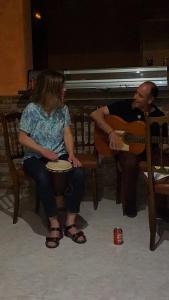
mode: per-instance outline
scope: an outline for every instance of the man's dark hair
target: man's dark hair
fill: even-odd
[[[151,85],[151,94],[154,98],[158,98],[157,97],[159,93],[159,90],[157,86],[154,82],[149,81],[145,81],[147,82],[144,82],[144,84],[148,84]]]

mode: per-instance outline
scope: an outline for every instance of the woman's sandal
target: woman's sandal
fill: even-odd
[[[65,226],[64,235],[72,239],[72,241],[76,242],[74,243],[82,244],[86,242],[87,240],[83,232],[84,231],[80,231],[74,234],[71,234],[69,231],[70,229],[74,227],[76,228],[76,225],[75,224],[71,224],[73,225]],[[83,237],[83,239],[78,239],[82,237]]]
[[[46,241],[45,244],[47,248],[55,248],[59,246],[59,243],[60,239],[64,238],[63,237],[63,233],[61,228],[59,227],[55,228],[57,227],[50,227],[49,229],[50,233],[52,231],[59,231],[60,234],[59,237],[46,237]],[[49,245],[52,241],[53,245],[51,245],[53,246]]]

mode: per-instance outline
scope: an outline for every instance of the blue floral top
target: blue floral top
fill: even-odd
[[[67,106],[65,104],[63,108],[59,108],[50,114],[50,117],[39,104],[29,103],[24,110],[21,117],[20,124],[20,130],[26,132],[30,138],[31,138],[38,144],[49,150],[56,152],[60,156],[67,153],[66,152],[64,141],[64,128],[69,126],[71,123],[69,111]],[[25,151],[24,160],[33,156],[39,158],[41,157],[41,155],[25,147]]]

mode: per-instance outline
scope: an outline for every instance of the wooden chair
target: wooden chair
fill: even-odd
[[[75,147],[75,151],[76,155],[80,161],[81,161],[84,168],[90,171],[92,178],[91,184],[92,186],[93,202],[93,206],[95,210],[96,210],[98,206],[98,202],[97,177],[97,156],[94,145],[94,137],[93,139],[94,131],[94,123],[91,119],[89,115],[90,112],[87,110],[80,110],[75,113],[72,114],[72,121],[74,137]]]
[[[24,182],[26,180],[31,180],[31,178],[26,175],[23,169],[20,161],[23,157],[23,148],[19,142],[18,138],[19,120],[20,122],[21,113],[17,112],[13,112],[2,116],[2,121],[4,140],[6,155],[7,161],[12,182],[12,186],[14,194],[14,203],[13,224],[17,223],[19,213],[20,205],[20,194],[21,186]],[[37,198],[36,203],[35,212],[38,213],[39,209],[39,202]]]
[[[167,143],[168,145],[168,138],[164,138],[163,135],[164,126],[169,126],[169,116],[155,117],[150,117],[146,114],[145,119],[146,117],[146,143],[147,165],[147,176],[145,176],[148,187],[148,211],[149,217],[150,239],[150,250],[155,250],[161,241],[161,237],[157,239],[157,217],[158,209],[157,205],[161,199],[167,200],[169,193],[169,166],[168,168],[165,166],[169,165],[169,160],[168,158],[169,152],[166,156],[165,149]],[[152,145],[154,141],[158,142],[159,148],[159,156],[157,157],[158,161],[154,162],[154,149]],[[151,136],[151,127],[155,124],[159,129],[159,137],[155,138]],[[160,179],[159,175],[161,178],[164,174],[166,177]],[[164,195],[166,197],[160,197]]]

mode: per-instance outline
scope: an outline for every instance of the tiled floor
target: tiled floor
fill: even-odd
[[[64,237],[57,249],[47,249],[44,244],[46,230],[42,222],[40,217],[36,216],[28,206],[23,209],[23,218],[20,218],[16,225],[12,225],[12,220],[10,215],[6,214],[6,209],[0,211],[0,234],[1,238],[0,257],[1,264],[0,271],[0,300],[72,300],[76,299],[81,300],[169,300],[169,241],[164,241],[154,253],[149,250],[149,235],[147,214],[147,210],[140,211],[137,217],[133,219],[122,216],[121,205],[116,205],[114,201],[103,199],[100,203],[98,210],[94,211],[91,202],[83,202],[81,208],[81,215],[89,225],[84,229],[88,240],[86,244],[82,245],[75,244],[69,239]],[[112,241],[112,228],[117,226],[123,227],[124,237],[124,244],[120,246],[115,246]]]

